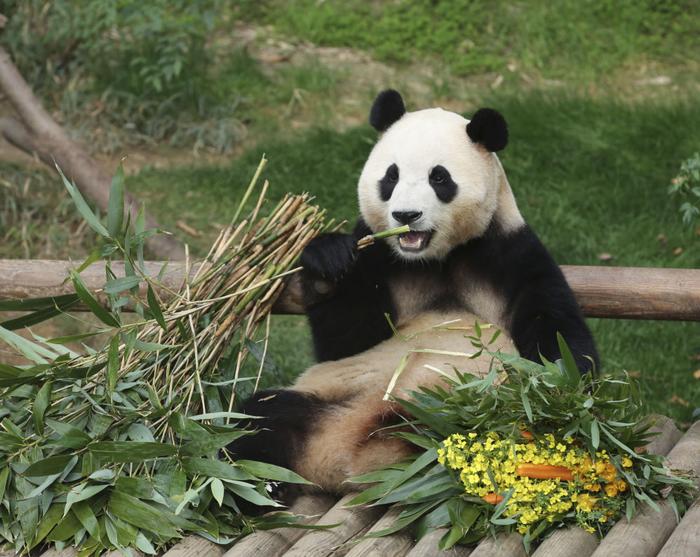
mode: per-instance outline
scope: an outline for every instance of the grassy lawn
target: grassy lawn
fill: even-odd
[[[119,156],[166,144],[231,153],[217,165],[188,163],[171,168],[146,167],[128,180],[129,188],[167,228],[181,234],[176,225],[180,220],[199,231],[198,237],[185,237],[197,255],[205,252],[220,226],[227,223],[263,152],[269,157],[270,204],[285,192],[310,191],[331,216],[352,221],[357,217],[356,181],[376,135],[364,122],[372,96],[389,85],[404,91],[409,109],[438,105],[468,114],[481,105],[502,110],[511,127],[511,144],[501,156],[522,212],[560,263],[700,268],[700,238],[681,224],[677,204],[665,193],[681,162],[700,149],[700,63],[691,54],[699,31],[696,1],[507,1],[405,2],[243,0],[226,6],[207,0],[208,9],[216,9],[212,26],[195,32],[193,45],[208,57],[198,68],[186,67],[157,96],[138,80],[126,90],[109,74],[132,71],[134,60],[156,74],[164,67],[141,43],[159,53],[159,35],[148,29],[142,42],[127,24],[119,56],[106,65],[93,52],[111,51],[109,33],[89,33],[76,59],[81,71],[51,72],[45,57],[62,53],[61,36],[41,44],[16,33],[18,52],[27,52],[23,71],[38,63],[37,89],[66,126],[98,151]],[[700,403],[700,381],[692,376],[700,364],[700,324],[590,320],[606,369],[627,369],[639,376],[650,409],[687,422]],[[5,182],[0,183],[0,257],[79,257],[92,242],[62,194],[56,193],[46,175],[0,162]],[[308,331],[301,317],[275,317],[271,350],[276,368],[266,378],[268,384],[288,383],[312,361]],[[170,30],[200,13],[194,8],[171,8],[162,0],[154,4]],[[47,29],[61,29],[62,15],[47,9]],[[254,32],[255,38],[245,43],[234,29]],[[600,254],[611,254],[612,260],[603,264]]]
[[[511,128],[511,141],[502,158],[523,214],[562,264],[601,264],[599,254],[611,253],[613,265],[700,267],[700,241],[681,224],[676,206],[666,195],[667,184],[678,168],[679,160],[690,155],[697,146],[697,131],[700,127],[700,105],[685,103],[627,105],[612,101],[591,101],[583,98],[534,94],[499,96],[486,100],[505,113]],[[158,170],[144,171],[131,180],[131,190],[146,201],[162,222],[172,227],[174,220],[181,219],[205,231],[212,222],[225,222],[264,148],[271,160],[266,176],[271,181],[271,202],[287,191],[309,191],[336,218],[355,219],[357,210],[355,183],[376,133],[366,126],[342,133],[320,129],[308,131],[291,140],[266,142],[222,168]],[[668,413],[686,421],[700,395],[700,383],[691,374],[698,364],[690,359],[700,352],[700,324],[591,320],[606,369],[622,368],[639,373],[651,410]],[[288,381],[311,362],[308,348],[300,349],[308,334],[301,320],[289,317],[278,319],[271,352]],[[668,401],[675,394],[691,405]],[[203,250],[207,242],[200,238],[197,245]]]

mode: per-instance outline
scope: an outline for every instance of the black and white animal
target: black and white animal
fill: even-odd
[[[398,461],[412,452],[402,440],[382,433],[385,427],[400,421],[395,404],[383,399],[400,360],[411,350],[424,348],[457,354],[413,353],[392,391],[393,396],[407,396],[419,386],[434,384],[442,379],[435,369],[451,375],[454,368],[476,374],[487,373],[490,357],[471,359],[458,355],[474,350],[466,337],[476,321],[492,324],[505,332],[490,350],[517,351],[524,357],[539,362],[541,355],[552,361],[560,357],[556,336],[558,331],[565,338],[581,371],[592,369],[599,362],[594,342],[564,276],[542,243],[522,218],[496,152],[506,147],[508,136],[506,121],[492,109],[479,109],[469,122],[459,114],[435,108],[407,113],[400,93],[390,89],[378,95],[371,109],[370,124],[382,134],[365,163],[358,185],[360,218],[352,234],[325,234],[313,240],[302,254],[303,278],[309,299],[318,297],[313,288],[320,280],[332,283],[331,295],[307,307],[318,364],[305,371],[290,388],[259,392],[244,404],[243,411],[264,418],[254,423],[261,431],[239,440],[228,448],[238,458],[256,459],[290,468],[328,491],[343,492],[348,478]],[[379,241],[367,249],[356,250],[356,241],[364,235],[408,224],[411,232]]]

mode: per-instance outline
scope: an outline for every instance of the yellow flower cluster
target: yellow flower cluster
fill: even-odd
[[[618,495],[629,488],[620,477],[606,450],[597,452],[594,459],[570,438],[556,440],[550,433],[536,439],[528,433],[522,441],[507,439],[492,431],[481,437],[472,431],[466,435],[454,434],[444,440],[438,452],[438,461],[444,466],[457,472],[467,495],[479,497],[492,504],[497,504],[510,493],[503,515],[517,520],[517,530],[523,534],[542,521],[554,522],[567,516],[574,518],[578,524],[591,532],[595,523],[603,523],[619,515],[624,501]],[[621,460],[622,467],[632,467],[632,460],[625,456]]]

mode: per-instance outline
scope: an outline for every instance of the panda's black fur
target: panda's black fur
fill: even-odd
[[[361,251],[354,249],[358,239],[372,232],[360,218],[352,234],[324,235],[310,242],[301,257],[307,287],[312,288],[315,279],[332,279],[336,285],[333,296],[326,300],[308,307],[307,313],[312,332],[317,361],[336,360],[361,352],[390,337],[393,333],[386,315],[394,321],[397,317],[388,282],[397,274],[428,274],[434,277],[434,309],[456,309],[460,305],[451,289],[460,287],[453,281],[455,262],[469,261],[469,269],[495,287],[505,300],[512,322],[510,333],[521,356],[539,362],[540,355],[552,362],[560,357],[556,333],[561,333],[571,350],[581,371],[587,371],[599,361],[594,343],[574,296],[560,269],[534,232],[527,225],[515,233],[504,234],[495,222],[490,225],[485,235],[457,247],[442,261],[413,262],[396,260],[386,243],[379,242]],[[309,291],[309,299],[318,299],[318,293]]]
[[[441,315],[475,315],[482,319],[480,301],[464,295],[476,286],[481,296],[493,300],[505,332],[522,356],[534,361],[559,359],[557,332],[565,338],[582,373],[599,365],[595,345],[572,292],[556,263],[533,231],[523,222],[505,181],[504,213],[496,219],[496,212],[465,240],[435,258],[400,257],[395,245],[381,239],[362,251],[356,248],[358,239],[373,232],[363,214],[351,234],[325,234],[311,241],[301,256],[303,286],[315,352],[320,364],[306,371],[292,388],[259,392],[241,406],[242,412],[263,418],[252,421],[259,433],[239,439],[228,448],[235,458],[260,460],[295,469],[329,490],[341,489],[342,482],[356,471],[387,464],[405,454],[399,440],[373,435],[395,410],[381,398],[384,383],[371,383],[373,373],[379,380],[389,372],[386,356],[408,349],[401,345],[393,349],[394,323]],[[504,118],[492,109],[480,109],[461,131],[477,148],[475,172],[480,172],[482,161],[503,172],[493,153],[505,147],[509,135]],[[393,125],[407,117],[403,100],[395,90],[379,94],[370,112],[370,123],[380,132],[390,133]],[[460,186],[445,166],[433,165],[425,179],[441,207],[450,205]],[[380,203],[388,204],[401,177],[402,167],[387,162],[380,175],[376,166],[368,186]],[[414,220],[417,216],[403,212],[391,212],[394,221]],[[368,375],[367,391],[354,391],[352,385],[365,385],[363,373]],[[418,369],[413,369],[417,384],[426,379]],[[406,292],[420,294],[406,306]],[[376,370],[373,359],[385,359]],[[329,292],[319,297],[319,284]],[[455,114],[449,125],[461,122]],[[440,111],[434,118],[446,118]],[[425,116],[431,124],[432,113]]]

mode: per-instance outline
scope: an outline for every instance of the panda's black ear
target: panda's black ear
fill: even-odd
[[[389,89],[379,93],[372,106],[369,117],[369,122],[372,127],[381,132],[385,131],[405,114],[406,110],[402,97],[396,90]]]
[[[466,130],[469,137],[473,142],[481,144],[489,151],[493,152],[501,150],[508,144],[508,130],[506,122],[503,116],[495,110],[488,108],[482,108],[477,111],[467,125]]]

